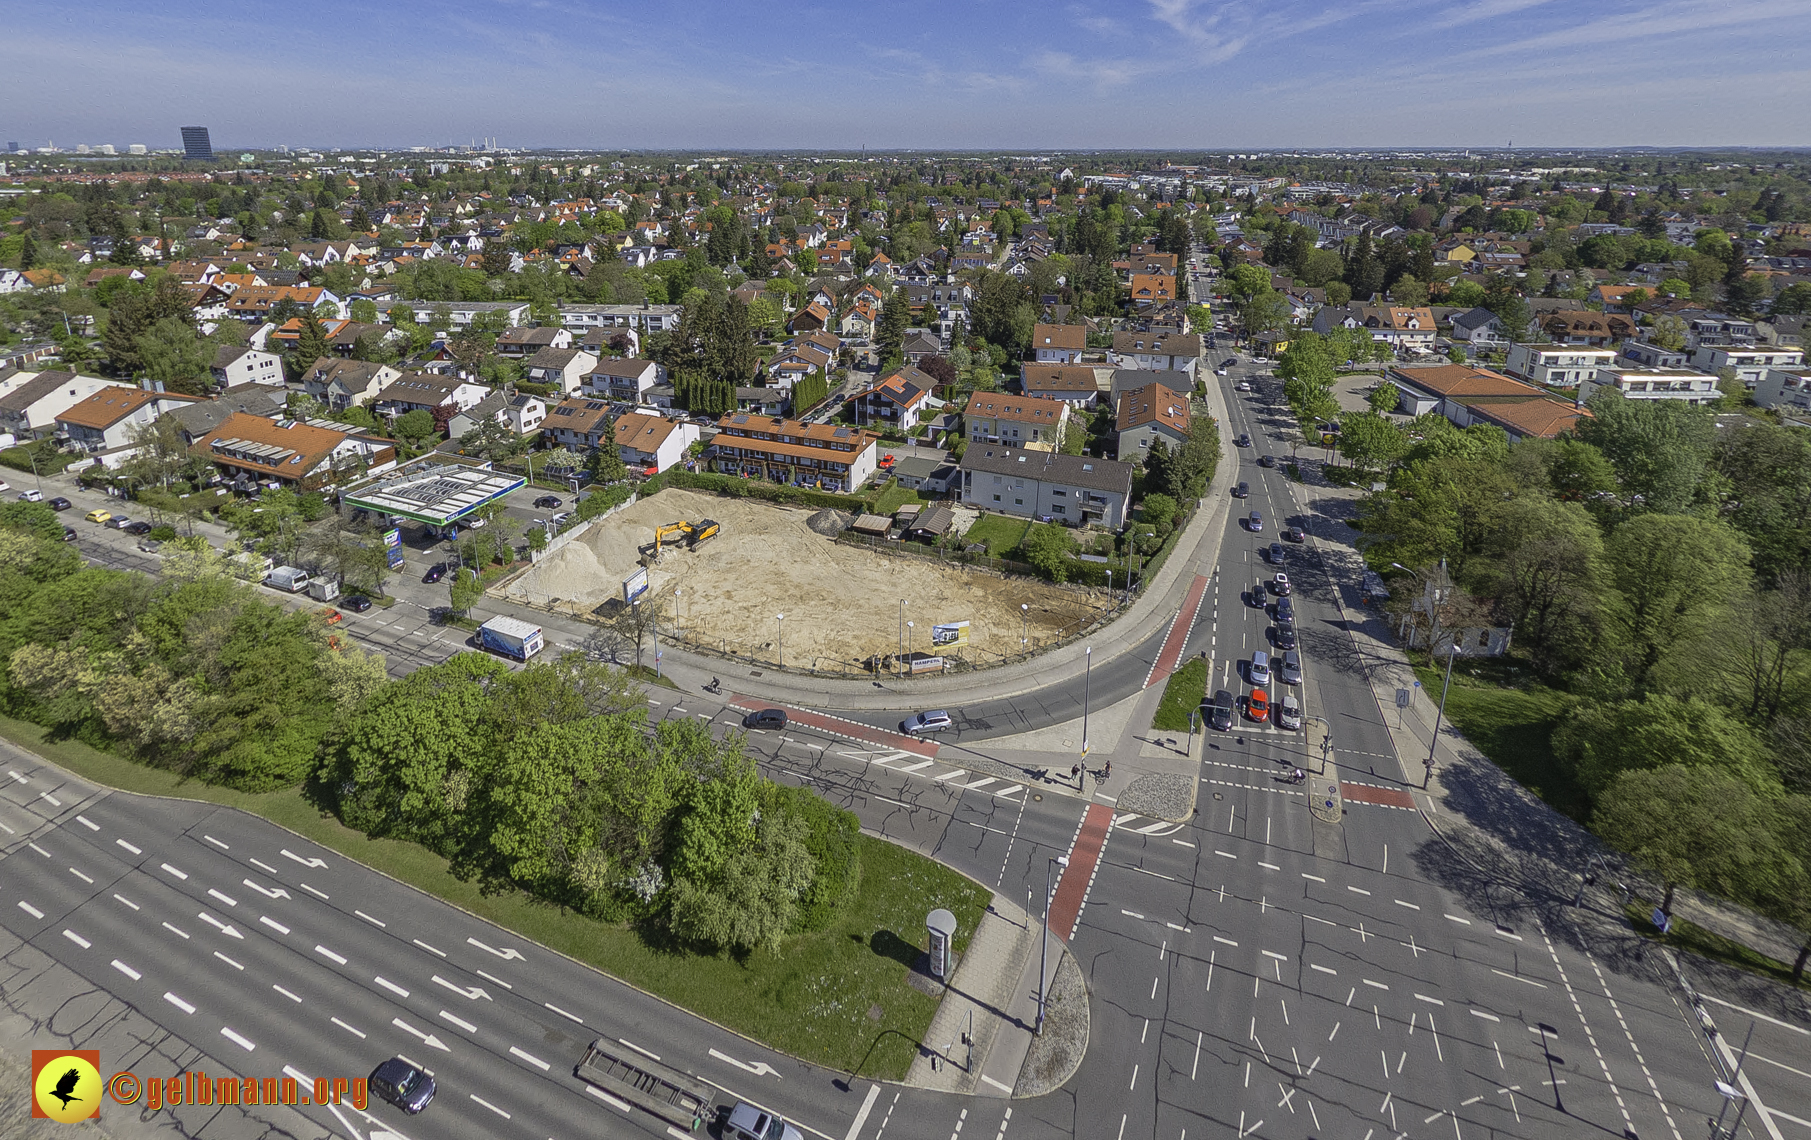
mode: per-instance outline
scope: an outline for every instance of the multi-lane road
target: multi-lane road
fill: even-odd
[[[406,1121],[384,1106],[300,1110],[341,1135],[566,1137],[660,1133],[661,1126],[595,1097],[570,1071],[591,1037],[622,1041],[789,1116],[824,1140],[890,1140],[894,1137],[1236,1137],[1699,1136],[1718,1107],[1716,1062],[1669,971],[1636,941],[1502,878],[1461,897],[1440,885],[1457,854],[1430,828],[1345,629],[1353,577],[1339,499],[1314,499],[1257,458],[1286,451],[1278,386],[1245,363],[1219,383],[1231,434],[1250,432],[1255,446],[1231,451],[1214,494],[1243,479],[1252,491],[1229,515],[1184,652],[1209,654],[1213,687],[1239,691],[1252,649],[1272,647],[1274,618],[1247,597],[1278,526],[1304,525],[1314,537],[1289,551],[1309,713],[1327,719],[1348,797],[1340,823],[1317,821],[1283,773],[1302,756],[1301,736],[1247,720],[1207,742],[1195,819],[1155,835],[1120,827],[1086,839],[1086,803],[876,742],[860,745],[803,727],[749,738],[771,775],[809,785],[857,812],[866,828],[932,854],[1013,900],[1042,888],[1049,859],[1092,842],[1100,861],[1073,923],[1069,945],[1089,982],[1093,1023],[1086,1064],[1061,1092],[1031,1101],[955,1097],[853,1080],[779,1056],[255,819],[212,807],[104,793],[24,761],[0,774],[0,925],[185,1041],[221,1072],[353,1075],[398,1052],[435,1071],[443,1092],[426,1114]],[[1789,1017],[1760,1022],[1749,1078],[1779,1118],[1750,1112],[1744,1127],[1761,1137],[1811,1118],[1811,1036]],[[1041,694],[964,707],[958,745],[1073,717],[1077,696],[1067,680]],[[1099,705],[1138,692],[1159,649],[1154,636],[1091,678]],[[722,702],[654,689],[652,714],[734,724]],[[906,710],[850,710],[849,717],[885,727]],[[1746,1028],[1747,1008],[1733,999],[1718,1020]],[[1239,520],[1255,508],[1268,526],[1255,535]]]

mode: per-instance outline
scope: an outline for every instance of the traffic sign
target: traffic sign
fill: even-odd
[[[1653,911],[1651,917],[1652,924],[1664,935],[1670,933],[1670,916],[1666,915],[1660,908],[1656,907]]]
[[[1412,690],[1405,688],[1398,688],[1396,691],[1396,704],[1399,709],[1405,709],[1409,707],[1412,699]]]

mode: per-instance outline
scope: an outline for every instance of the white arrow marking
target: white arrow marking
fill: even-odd
[[[243,935],[232,926],[217,919],[204,911],[198,913],[198,917],[212,925],[226,936],[236,939],[243,939]]]
[[[497,949],[489,946],[473,938],[468,938],[467,943],[506,960],[525,960],[524,954],[513,948]]]
[[[709,1052],[711,1056],[737,1067],[752,1074],[758,1075],[769,1074],[779,1076],[778,1071],[764,1062],[747,1063],[723,1053],[713,1047]]]
[[[450,1048],[436,1037],[415,1028],[399,1018],[393,1018],[392,1024],[424,1042],[427,1045],[450,1053]]]
[[[305,858],[286,849],[282,849],[280,854],[296,862],[308,867],[320,869],[326,869],[328,865],[323,860],[313,857]]]
[[[484,989],[475,986],[467,988],[455,984],[435,974],[432,978],[432,981],[470,1000],[481,998],[485,1000],[494,1000]]]
[[[247,878],[242,880],[244,885],[271,899],[291,899],[292,897],[284,888],[270,890]]]

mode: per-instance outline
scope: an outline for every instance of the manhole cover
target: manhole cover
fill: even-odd
[[[1034,801],[1041,802],[1042,798],[1043,798],[1041,794],[1034,794],[1032,798]]]
[[[749,675],[757,678],[762,676],[764,674],[760,671],[751,671]]]

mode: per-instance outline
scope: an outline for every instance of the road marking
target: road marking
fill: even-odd
[[[260,922],[286,935],[290,933],[290,928],[273,919],[268,916],[260,916]]]
[[[211,836],[204,833],[203,838],[208,842],[223,850],[230,850],[229,845]]]
[[[140,972],[129,966],[118,959],[113,959],[111,965],[134,981],[141,980],[142,976]]]
[[[237,1032],[230,1027],[223,1027],[220,1034],[239,1045],[247,1051],[253,1051],[257,1047],[254,1043]]]
[[[1350,892],[1357,893],[1365,896],[1369,896],[1373,893],[1364,889],[1349,885],[1345,888]]]
[[[29,779],[23,776],[16,771],[9,769],[8,775],[20,784],[29,784]]]
[[[1140,920],[1144,920],[1145,916],[1142,914],[1128,910],[1122,908],[1122,915],[1134,918]]]
[[[93,831],[100,831],[100,826],[88,820],[85,816],[78,814],[75,819]]]
[[[1316,971],[1332,975],[1337,976],[1337,971],[1333,969],[1311,963],[1310,968]]]
[[[1274,864],[1260,861],[1258,864],[1260,867],[1272,870],[1280,870],[1281,868]]]
[[[1216,849],[1215,854],[1226,858],[1235,860],[1239,857],[1235,854],[1226,852]]]
[[[40,793],[40,798],[48,802],[55,807],[59,807],[64,806],[61,801],[49,793],[45,792]]]
[[[474,970],[475,973],[484,978],[507,989],[513,990],[513,985],[482,970]]]
[[[1237,948],[1238,942],[1216,935],[1212,939],[1216,942]]]
[[[1364,984],[1371,987],[1388,991],[1391,988],[1386,984],[1375,981],[1368,979],[1361,979]]]
[[[511,1114],[474,1094],[467,1094],[471,1100],[497,1114],[505,1119],[511,1119]]]
[[[237,901],[215,889],[210,888],[208,894],[229,906],[236,907]]]
[[[413,939],[412,943],[444,959],[447,957],[446,953],[435,948],[417,939]]]
[[[1466,918],[1448,913],[1444,915],[1448,920],[1467,925],[1472,925],[1471,920]]]
[[[302,1002],[302,998],[282,986],[273,984],[272,989],[298,1004]]]
[[[255,858],[249,858],[249,862],[270,874],[274,876],[278,874],[276,869],[262,862]]]
[[[163,995],[164,999],[191,1016],[195,1012],[196,1007],[171,992],[165,992]]]
[[[1501,926],[1497,926],[1495,932],[1501,936],[1518,941],[1523,941],[1523,937],[1508,929]]]
[[[377,984],[394,993],[402,997],[406,998],[410,996],[410,991],[402,987],[391,982],[380,976],[376,976],[373,980]]]
[[[39,845],[34,842],[28,842],[27,846],[41,855],[47,858],[51,857],[50,853]]]
[[[1500,1022],[1500,1018],[1496,1015],[1473,1008],[1469,1012],[1474,1016],[1493,1022]]]
[[[1263,949],[1262,954],[1268,957],[1281,961],[1288,961],[1287,956],[1279,953]]]
[[[1319,882],[1325,884],[1327,879],[1319,876],[1304,872],[1300,875],[1304,879]]]
[[[550,1064],[512,1045],[509,1050],[511,1054],[536,1066],[543,1071],[550,1071]]]
[[[245,967],[218,951],[214,951],[214,956],[236,969],[243,971]]]
[[[619,1043],[656,1061],[660,1061],[661,1057],[649,1050],[625,1039],[618,1038]]]
[[[282,849],[279,854],[306,867],[317,869],[327,869],[328,865],[322,860],[317,857],[305,858],[286,849]]]
[[[314,948],[314,951],[342,965],[347,964],[347,959],[321,945],[317,944]]]
[[[134,855],[142,854],[142,849],[122,839],[116,839],[116,844]]]
[[[1197,845],[1194,843],[1186,840],[1171,838],[1172,843],[1194,849]]]
[[[387,928],[387,924],[381,921],[376,919],[360,910],[354,910],[355,915],[376,926],[382,929]]]
[[[982,1081],[1010,1095],[1013,1088],[984,1074],[980,1077]],[[878,1086],[872,1086],[874,1092],[878,1092]],[[856,1133],[852,1132],[851,1137]]]
[[[868,1093],[856,1115],[844,1140],[854,1140],[858,1137],[881,1090],[880,1084],[871,1084]],[[1010,1095],[1011,1089],[983,1075],[982,1079],[1001,1088]],[[1003,1122],[1002,1131],[1006,1128]]]
[[[1418,993],[1414,993],[1414,999],[1438,1006],[1442,1006],[1446,1003],[1442,1000]]]
[[[1394,900],[1396,905],[1418,911],[1422,908],[1418,905],[1399,899]]]
[[[93,879],[77,869],[73,867],[68,867],[69,872],[87,883],[91,885],[95,882]]]
[[[21,909],[25,911],[35,919],[43,919],[44,913],[33,906],[21,900],[17,905]]]
[[[759,1061],[752,1063],[744,1062],[713,1048],[708,1051],[712,1057],[730,1064],[752,1074],[757,1075],[769,1074],[779,1076],[778,1070],[764,1062]]]
[[[330,896],[323,892],[316,889],[304,882],[300,882],[299,885],[302,889],[306,890],[325,901],[330,899]]]
[[[436,1037],[418,1029],[398,1018],[393,1018],[391,1024],[417,1038],[427,1045],[450,1053],[450,1048]]]
[[[585,1024],[582,1018],[549,1003],[543,1003],[544,1007],[579,1024]]]
[[[444,1009],[438,1012],[439,1017],[461,1028],[469,1033],[476,1032],[476,1026],[459,1018]]]
[[[1546,984],[1526,978],[1519,977],[1492,967],[1492,972],[1501,976],[1522,982],[1538,988],[1548,988]]]
[[[212,925],[222,934],[235,939],[243,940],[243,935],[232,926],[219,920],[207,912],[198,912],[198,917]]]
[[[585,1092],[598,1098],[626,1113],[631,1112],[631,1105],[591,1085],[587,1084],[583,1086]]]
[[[902,767],[896,770],[907,773],[913,773],[930,766],[935,762],[932,760],[923,760],[913,764]]]
[[[86,939],[70,930],[66,928],[62,931],[64,936],[79,946],[83,949],[90,949],[92,944]]]
[[[1803,1028],[1780,1021],[1766,1015],[1706,994],[1699,994],[1703,999],[1718,1004],[1742,1014],[1804,1035],[1811,1036],[1811,1031]],[[1774,1110],[1769,1109],[1770,1114]]]
[[[361,1039],[366,1039],[368,1035],[364,1032],[336,1017],[332,1017],[330,1020],[337,1025]]]
[[[163,927],[176,934],[186,940],[191,937],[185,932],[166,921],[162,923]]]
[[[473,938],[468,937],[467,942],[468,944],[505,960],[525,960],[524,955],[517,949],[508,947],[500,949],[492,947]]]
[[[161,869],[181,880],[187,881],[188,874],[166,862],[159,865]]]

